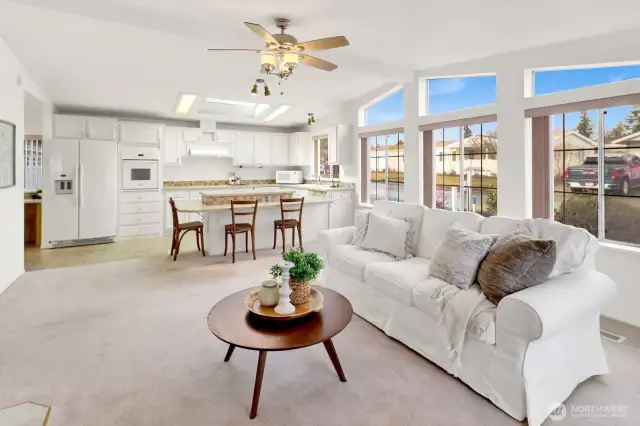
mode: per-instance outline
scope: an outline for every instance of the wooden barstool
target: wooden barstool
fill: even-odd
[[[258,203],[258,201],[239,201],[231,200],[231,204],[232,224],[225,225],[225,247],[224,256],[227,256],[228,240],[228,236],[232,235],[232,262],[235,263],[236,241],[236,235],[244,233],[245,235],[245,252],[248,253],[248,239],[249,231],[251,234],[253,259],[256,260],[255,247],[255,226]],[[235,216],[247,216],[252,215],[252,223],[236,223]],[[243,209],[242,211],[236,211],[236,205]]]
[[[169,202],[172,212],[173,229],[172,236],[172,245],[170,254],[173,255],[173,260],[176,261],[179,252],[181,241],[188,231],[196,231],[196,240],[198,251],[201,251],[203,256],[205,256],[204,243],[204,225],[201,221],[196,221],[184,223],[179,223],[178,212],[176,208],[174,200],[170,197]]]
[[[286,250],[285,245],[286,234],[285,233],[286,229],[292,229],[292,246],[295,247],[295,241],[296,227],[298,233],[299,241],[299,245],[302,252],[304,252],[302,241],[302,214],[304,202],[304,197],[300,198],[281,198],[280,202],[281,210],[281,220],[274,220],[274,238],[273,249],[276,249],[277,239],[277,231],[280,230],[282,235],[283,244],[282,250],[283,254]],[[298,211],[298,219],[285,219],[285,213],[294,213]],[[287,204],[300,204],[296,207],[289,207],[284,205]]]

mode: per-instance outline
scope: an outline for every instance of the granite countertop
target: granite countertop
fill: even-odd
[[[230,210],[230,204],[210,205],[205,204],[198,200],[175,200],[175,205],[178,211],[183,212],[189,212],[193,213],[204,212],[223,211]],[[306,197],[304,203],[305,205],[310,204],[331,203],[323,197]],[[280,208],[280,202],[259,203],[258,204],[258,209],[268,207],[276,207]]]
[[[24,199],[24,204],[40,204],[42,203],[42,199]]]
[[[305,190],[309,190],[321,192],[349,191],[354,191],[356,188],[348,187],[331,187],[330,185],[310,184],[301,184],[289,185],[281,184],[280,187],[292,188]]]

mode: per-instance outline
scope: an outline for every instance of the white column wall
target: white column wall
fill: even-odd
[[[404,192],[405,202],[410,203],[421,203],[421,167],[420,163],[421,153],[420,141],[418,127],[419,101],[418,82],[415,80],[403,83],[404,95],[404,111],[405,115],[404,124]]]

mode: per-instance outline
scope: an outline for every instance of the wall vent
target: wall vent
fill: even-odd
[[[601,336],[607,339],[616,343],[622,343],[625,339],[626,341],[626,337],[618,335],[614,333],[604,330],[601,329],[600,332]]]

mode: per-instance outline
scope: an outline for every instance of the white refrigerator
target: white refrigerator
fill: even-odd
[[[50,225],[48,237],[51,248],[114,242],[117,229],[117,211],[118,165],[117,143],[113,141],[84,139],[80,140],[66,139],[55,139],[44,148],[49,151],[49,178],[46,184],[50,186],[47,199],[47,221]]]

